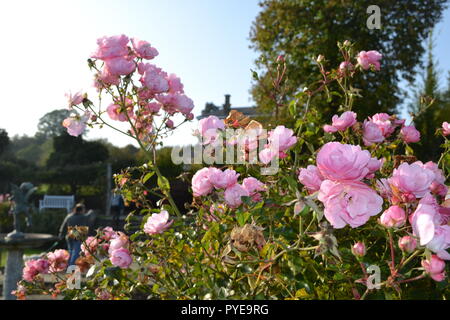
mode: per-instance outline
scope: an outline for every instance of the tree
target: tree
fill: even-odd
[[[40,118],[38,125],[38,130],[36,134],[36,137],[44,140],[53,138],[54,137],[62,135],[62,133],[67,130],[61,125],[64,119],[70,115],[70,111],[66,109],[58,109],[45,114],[44,116]]]
[[[0,155],[4,154],[3,153],[10,144],[10,140],[7,131],[3,129],[0,129]]]
[[[66,132],[53,138],[53,151],[47,161],[46,165],[47,171],[42,173],[42,180],[48,183],[67,184],[71,186],[71,192],[76,194],[79,186],[86,185],[92,185],[104,178],[104,173],[100,169],[104,163],[108,160],[109,156],[108,150],[102,142],[98,141],[84,141],[81,136],[76,137],[70,136]]]
[[[264,113],[274,109],[274,103],[267,96],[266,87],[271,86],[267,70],[272,67],[277,55],[286,55],[288,87],[287,96],[290,100],[297,91],[317,80],[317,68],[313,61],[320,54],[325,55],[327,68],[336,68],[342,60],[336,48],[337,41],[349,40],[356,43],[355,51],[366,50],[378,50],[383,54],[382,67],[379,72],[369,72],[357,78],[355,87],[363,89],[364,98],[357,100],[354,109],[361,118],[380,112],[394,112],[400,101],[400,90],[398,86],[400,76],[409,81],[414,80],[415,70],[424,52],[423,41],[433,27],[441,18],[446,0],[421,1],[417,0],[393,1],[389,0],[376,1],[381,10],[381,29],[368,29],[366,22],[370,15],[365,12],[372,1],[328,0],[282,0],[264,0],[259,3],[262,9],[253,24],[250,34],[253,48],[261,54],[256,63],[262,73],[252,89],[253,98]],[[339,110],[338,98],[333,96],[329,102],[319,94],[311,104],[321,111],[326,119]]]

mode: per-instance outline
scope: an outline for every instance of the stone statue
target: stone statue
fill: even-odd
[[[8,234],[6,238],[13,239],[17,239],[24,238],[24,234],[21,231],[19,219],[19,214],[26,214],[26,219],[27,227],[31,226],[31,210],[30,199],[31,195],[35,192],[37,188],[32,183],[28,182],[24,182],[18,188],[17,185],[12,184],[12,188],[11,195],[9,199],[12,202],[10,211],[13,215],[14,223],[14,230]]]

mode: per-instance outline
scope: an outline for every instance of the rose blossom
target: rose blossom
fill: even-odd
[[[318,199],[325,205],[324,213],[326,218],[334,228],[339,229],[344,227],[348,224],[353,228],[359,227],[367,222],[371,216],[377,215],[382,209],[383,200],[375,191],[365,184],[359,181],[337,182],[326,180],[322,182],[319,192]]]
[[[315,192],[319,190],[321,184],[324,179],[317,167],[313,165],[308,165],[307,168],[301,168],[298,176],[298,180],[311,192]]]
[[[345,180],[361,180],[370,172],[367,167],[371,157],[369,151],[365,150],[361,150],[361,147],[352,145],[344,144],[337,142],[329,142],[322,147],[318,153],[316,161],[319,170],[323,177],[327,179],[340,181]]]
[[[153,47],[151,47],[150,43],[146,41],[137,39],[138,38],[132,38],[131,41],[133,48],[135,51],[138,57],[149,60],[152,59],[158,55],[158,51]]]
[[[269,144],[272,145],[278,146],[278,150],[282,152],[285,151],[297,143],[297,137],[294,136],[294,134],[293,130],[286,128],[283,126],[277,126],[275,129],[270,131],[268,135],[269,135],[268,140]]]
[[[112,264],[121,268],[127,268],[131,265],[132,261],[132,259],[128,249],[122,247],[122,248],[117,249],[110,253],[110,259]]]
[[[113,251],[118,250],[116,249],[124,248],[128,245],[129,241],[127,236],[122,232],[118,232],[110,242],[108,252],[111,255]]]
[[[126,104],[127,114],[125,114],[125,110],[118,104],[110,104],[106,109],[106,111],[109,116],[112,120],[120,121],[123,122],[128,121],[128,118],[133,118],[134,115],[133,110],[133,103],[130,99],[126,98]],[[127,116],[128,113],[128,117]]]
[[[434,174],[431,170],[427,169],[416,163],[410,164],[403,162],[398,168],[394,169],[392,177],[388,179],[388,181],[395,195],[404,201],[408,202],[417,198],[422,198],[429,192],[429,188],[434,178]]]
[[[172,93],[184,93],[183,89],[183,85],[181,82],[180,78],[178,77],[174,74],[170,74],[167,78],[169,85],[169,92]]]
[[[349,71],[349,72],[354,70],[354,68],[353,64],[347,61],[342,61],[339,66],[339,70],[341,73],[345,73],[345,72]]]
[[[218,130],[224,130],[225,128],[224,122],[215,116],[209,116],[209,117],[201,119],[199,122],[198,126],[198,130],[199,134],[203,137],[203,144],[208,144],[212,142],[217,138],[218,134]]]
[[[420,132],[412,125],[408,125],[410,126],[405,126],[401,129],[400,133],[402,138],[404,142],[409,143],[419,142],[420,140]]]
[[[63,271],[67,268],[70,255],[68,251],[63,249],[59,249],[49,253],[47,255],[48,260],[50,264],[50,271],[53,272],[59,272]]]
[[[447,194],[448,189],[446,185],[445,186],[445,181],[446,179],[441,169],[440,170],[438,166],[435,162],[430,161],[424,164],[421,161],[417,161],[414,163],[418,164],[424,168],[427,169],[431,170],[434,174],[434,179],[431,185],[430,184],[430,189],[432,193],[439,195],[443,197]]]
[[[415,250],[417,245],[417,241],[411,236],[403,236],[403,237],[399,239],[398,244],[399,248],[403,251],[408,252],[406,253],[411,253]]]
[[[173,220],[169,221],[169,214],[166,210],[162,210],[159,214],[152,214],[147,220],[147,221],[144,226],[144,232],[150,235],[159,234],[164,232],[173,222]]]
[[[431,277],[434,281],[440,282],[444,280],[446,276],[445,269],[445,262],[435,255],[432,255],[430,259],[431,260],[422,260],[421,264],[425,270]]]
[[[72,107],[82,103],[85,97],[86,96],[79,91],[72,95],[72,93],[70,92],[65,94],[65,98],[66,97],[68,101],[68,105],[69,109],[72,109]]]
[[[225,201],[229,207],[234,208],[235,208],[242,204],[242,200],[241,197],[244,196],[249,196],[249,192],[243,187],[239,184],[238,185],[237,183],[232,186],[226,189],[224,193],[224,197]]]
[[[76,137],[83,133],[86,127],[86,123],[90,118],[91,114],[89,111],[85,111],[85,112],[81,117],[77,115],[72,115],[64,120],[62,124],[67,130],[68,134]]]
[[[236,171],[231,169],[227,169],[223,172],[222,170],[212,167],[210,169],[210,174],[209,179],[213,185],[216,189],[224,189],[232,186],[237,183],[237,182],[239,175]]]
[[[403,226],[406,222],[406,214],[404,210],[400,207],[395,205],[390,207],[381,215],[380,219],[380,223],[384,226],[389,228],[393,228],[393,227],[397,228]]]
[[[426,247],[432,251],[437,254],[438,257],[444,260],[450,260],[450,254],[446,251],[450,246],[450,225],[444,224],[446,225],[438,225],[435,229],[434,235],[431,241],[427,243]]]
[[[365,146],[369,146],[375,143],[379,143],[383,142],[385,138],[381,129],[374,122],[365,120],[363,124],[363,139]]]
[[[85,241],[85,243],[82,243],[81,246],[81,250],[86,257],[91,256],[91,253],[95,251],[98,245],[98,241],[95,237],[89,236]]]
[[[129,41],[128,37],[122,34],[123,35],[119,35],[108,37],[103,37],[98,39],[97,42],[98,46],[97,51],[90,57],[98,59],[105,60],[112,58],[126,56],[128,53],[128,49],[127,45]]]
[[[372,65],[378,72],[380,69],[380,61],[379,61],[382,57],[382,56],[378,51],[372,50],[370,51],[362,51],[358,54],[357,59],[358,64],[365,70],[369,69]]]
[[[203,196],[208,194],[212,191],[214,187],[209,178],[210,174],[210,168],[202,168],[195,173],[192,179],[192,188],[194,197]]]
[[[341,116],[335,115],[332,118],[332,125],[325,125],[324,128],[325,131],[328,132],[344,131],[356,123],[356,113],[351,111],[347,111],[343,113],[342,112]]]
[[[358,242],[354,244],[351,249],[352,253],[357,257],[361,257],[365,256],[366,252],[366,248],[363,242]]]
[[[375,123],[381,131],[384,137],[387,137],[391,135],[395,130],[395,124],[392,123],[391,118],[387,113],[376,113],[378,114],[374,114],[371,118],[369,118],[371,122]]]
[[[267,190],[266,189],[266,185],[257,179],[253,177],[250,177],[243,179],[242,185],[244,189],[248,192],[253,201],[260,201],[262,198],[260,194],[258,192]]]
[[[424,198],[420,200],[418,205],[416,209],[413,214],[409,217],[413,230],[414,235],[420,237],[420,245],[425,245],[429,243],[433,238],[437,227],[440,223],[440,215],[438,211],[436,200],[430,195],[432,194],[427,194]]]
[[[122,57],[118,57],[116,58],[112,58],[105,61],[105,67],[104,71],[110,75],[113,76],[127,75],[133,72],[136,68],[136,64],[135,64],[134,60],[127,58]]]
[[[448,122],[444,122],[442,123],[443,135],[446,136],[450,135],[450,124]]]
[[[169,83],[167,79],[167,74],[160,69],[154,65],[148,63],[144,64],[139,62],[138,67],[138,71],[141,75],[140,81],[144,87],[148,89],[151,94],[155,94],[167,92],[169,89]]]

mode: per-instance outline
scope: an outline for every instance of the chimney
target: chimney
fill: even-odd
[[[229,94],[225,94],[225,102],[223,106],[224,111],[227,113],[230,111],[231,107],[230,99],[231,95]]]

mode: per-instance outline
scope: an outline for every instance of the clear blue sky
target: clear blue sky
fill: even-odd
[[[0,25],[3,45],[0,53],[2,104],[2,113],[0,119],[0,128],[5,128],[11,136],[18,134],[35,135],[39,118],[47,112],[65,106],[64,93],[69,90],[86,90],[94,96],[91,86],[92,76],[85,61],[96,46],[96,39],[104,35],[124,34],[146,40],[158,49],[160,54],[153,62],[169,72],[180,76],[185,86],[185,93],[195,101],[194,114],[198,115],[207,101],[222,105],[225,93],[232,94],[231,101],[234,106],[253,105],[249,92],[251,81],[250,71],[257,54],[249,48],[250,43],[248,39],[251,24],[258,12],[257,0],[229,0],[225,1],[197,0],[144,0],[51,1],[47,0],[33,1],[0,1]],[[445,11],[445,21],[436,27],[436,54],[443,78],[450,69],[450,8]],[[189,135],[198,122],[194,122],[167,140],[167,144],[186,144],[196,141]],[[87,138],[107,137],[112,143],[123,146],[131,141],[127,139],[108,130],[91,130]]]

